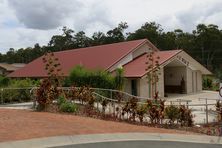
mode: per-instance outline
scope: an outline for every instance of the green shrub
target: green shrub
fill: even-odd
[[[33,80],[29,79],[9,79],[7,78],[1,79],[3,77],[0,77],[1,81],[1,80],[4,81],[4,84],[2,84],[3,91],[0,92],[4,103],[17,102],[26,102],[31,100],[31,96],[30,91],[31,87],[35,86],[38,81]]]
[[[60,107],[60,105],[66,102],[66,100],[64,96],[59,96],[57,102],[57,103]]]
[[[204,77],[203,78],[203,82],[202,80],[203,85],[203,89],[211,90],[213,86],[213,78],[211,77],[206,76]]]
[[[19,88],[30,87],[37,86],[39,84],[39,80],[34,80],[27,78],[25,79],[11,79],[10,82],[9,87],[15,87]]]
[[[66,84],[64,85],[73,85],[79,87],[84,86],[88,86],[96,88],[104,88],[111,89],[115,88],[115,81],[113,76],[109,73],[105,71],[101,70],[90,70],[83,68],[85,67],[80,66],[76,66],[71,72],[68,79],[65,80]]]
[[[2,76],[0,76],[0,87],[5,87],[9,85],[9,83],[10,79],[6,77]]]
[[[0,95],[2,96],[3,101],[2,101],[3,103],[18,102],[25,102],[30,101],[32,96],[31,97],[30,91],[31,87],[36,86],[37,86],[39,81],[38,80],[24,79],[10,79],[6,77],[0,76],[0,88],[1,86],[3,91],[0,91]]]
[[[63,102],[60,106],[59,105],[60,111],[64,112],[71,113],[77,112],[78,108],[76,104],[69,101],[67,101]]]
[[[31,100],[31,98],[30,89],[19,89],[7,88],[3,88],[3,91],[0,91],[0,96],[2,97],[3,101],[3,103],[7,103],[20,102],[26,102]]]
[[[180,114],[179,109],[178,107],[171,105],[165,108],[165,114],[166,118],[170,119],[169,123],[171,124],[175,123],[173,122],[178,119]]]

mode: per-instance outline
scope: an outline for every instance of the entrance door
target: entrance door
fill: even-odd
[[[131,87],[132,95],[137,96],[137,80],[135,79],[133,80],[131,80]]]

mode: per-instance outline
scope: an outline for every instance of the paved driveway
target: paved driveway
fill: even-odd
[[[207,104],[212,104],[214,105],[209,105],[208,108],[209,112],[208,117],[208,121],[211,122],[217,121],[217,117],[215,113],[210,110],[215,110],[215,107],[216,101],[218,98],[218,92],[212,91],[203,91],[198,93],[192,94],[169,94],[169,95],[166,99],[169,105],[172,100],[173,104],[177,104],[180,102],[175,102],[173,101],[182,100],[181,104],[187,105],[186,104],[186,100],[190,100],[191,102],[187,103],[191,106],[188,107],[190,108],[194,111],[192,112],[194,115],[194,122],[197,123],[206,123],[206,114],[205,109],[206,111],[206,105],[205,107],[206,102],[205,98],[207,98]],[[198,104],[204,104],[201,106],[193,106],[191,105],[196,105]]]

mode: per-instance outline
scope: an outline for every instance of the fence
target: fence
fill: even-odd
[[[1,88],[0,91],[0,104],[6,104],[15,103],[24,102],[28,102],[32,100],[32,94],[30,92],[32,89],[32,87],[27,87],[25,88]]]
[[[193,101],[191,100],[178,99],[175,101],[168,101],[167,103],[171,105],[183,105],[192,110],[192,114],[194,115],[195,124],[206,124],[219,121],[218,120],[218,116],[219,112],[216,111],[216,102],[218,101],[217,99],[203,98],[198,98],[199,101],[202,101],[202,103],[193,103]]]
[[[180,99],[172,101],[166,101],[165,105],[177,105],[177,106],[181,105],[185,105],[186,107],[191,109],[194,116],[195,124],[209,123],[217,121],[217,114],[215,106],[217,100],[214,99],[214,100],[207,98],[199,98],[199,100],[203,100],[205,102],[200,104],[195,104],[190,100],[186,100]],[[116,90],[107,89],[95,88],[90,88],[93,92],[94,96],[98,99],[104,99],[110,102],[108,105],[109,107],[108,111],[111,112],[115,112],[115,107],[117,104],[118,98],[121,97],[122,104],[123,104],[129,100],[129,98],[134,98],[138,99],[141,104],[145,102],[148,99],[143,97],[134,96],[125,92],[120,91]],[[38,89],[37,87],[29,87],[27,88],[1,88],[0,91],[0,98],[1,96],[0,104],[10,103],[21,102],[25,102],[32,101],[34,96],[33,95],[34,91]],[[73,88],[67,87],[63,87],[59,89],[63,89],[65,91],[69,91]],[[101,110],[101,104],[97,103],[96,107],[100,108]],[[213,102],[215,101],[215,103],[211,103]]]
[[[207,123],[217,122],[218,119],[217,114],[218,116],[218,112],[216,112],[216,99],[204,98],[200,98],[198,99],[203,101],[200,103],[193,103],[193,100],[178,99],[173,101],[170,101],[166,100],[165,104],[166,106],[170,105],[174,105],[178,106],[183,105],[192,110],[192,114],[194,115],[194,120],[195,124],[202,124]],[[123,98],[121,100],[122,107],[125,102],[129,101],[129,98],[135,98],[139,100],[139,104],[142,104],[148,99],[143,97],[134,96],[125,92],[120,91],[116,90],[106,89],[95,88],[91,88],[89,89],[93,90],[94,95],[98,98],[107,100],[112,103],[109,103],[108,106],[108,111],[110,112],[114,112],[115,114],[115,106],[117,105],[118,99],[119,97]],[[101,105],[97,103],[97,107],[100,107],[101,110]],[[62,88],[68,90],[71,89],[68,87],[66,88]]]

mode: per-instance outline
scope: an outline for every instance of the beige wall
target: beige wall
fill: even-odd
[[[187,87],[187,91],[188,95],[190,93],[194,93],[198,92],[202,90],[202,73],[200,71],[192,70],[189,68],[187,68],[187,80],[188,78]]]
[[[148,98],[150,97],[149,92],[149,85],[147,81],[146,75],[144,76],[140,79],[139,78],[139,83],[136,83],[140,85],[138,86],[139,88],[138,94],[139,96]],[[163,68],[161,68],[158,73],[159,75],[159,80],[157,84],[157,91],[159,91],[159,95],[160,97],[164,97],[164,72]]]
[[[150,49],[150,47],[146,44],[145,44],[139,48],[132,53],[133,59],[149,51]]]
[[[125,64],[131,61],[132,59],[133,61],[132,54],[130,54],[128,55],[112,66],[109,70],[109,71],[113,71],[117,68],[120,67]]]
[[[124,84],[124,91],[130,94],[132,94],[131,84],[131,80],[135,80],[136,79],[137,83],[136,81],[137,85],[137,95],[140,96],[140,91],[141,87],[142,89],[144,88],[140,86],[140,82],[141,84],[140,79],[140,78],[126,78]]]
[[[213,74],[203,66],[189,55],[185,52],[182,52],[177,55],[180,56],[184,59],[189,62],[188,67],[193,70],[199,70],[203,72],[201,73],[207,75],[208,74]]]
[[[192,92],[197,92],[197,71],[192,71],[192,86],[193,84]]]
[[[164,68],[160,68],[159,72],[157,73],[159,73],[158,77],[159,75],[158,85],[157,83],[157,88],[158,90],[156,91],[159,91],[159,95],[160,97],[164,97]]]
[[[126,77],[124,84],[124,91],[130,94],[131,94],[131,80],[127,78]]]
[[[202,76],[201,71],[197,71],[197,91],[202,91]]]
[[[149,89],[146,76],[145,76],[141,78],[140,81],[140,90],[139,95],[142,97],[148,97],[149,96],[148,92],[149,94]]]
[[[198,92],[202,90],[202,75],[200,71],[192,71],[193,75],[193,80],[192,78],[193,82],[192,84],[193,84],[192,88],[193,86],[193,91],[191,92],[195,92],[193,93]]]
[[[188,66],[187,68],[187,75],[186,80],[187,78],[187,82],[186,85],[187,83],[186,87],[187,91],[186,91],[188,94],[193,92],[193,85],[192,87],[193,83],[192,80],[193,82],[192,77],[192,71]]]

